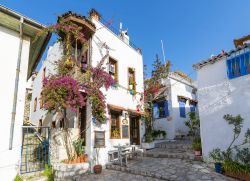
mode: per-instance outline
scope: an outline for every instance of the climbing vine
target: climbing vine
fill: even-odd
[[[84,72],[80,69],[78,57],[77,52],[77,47],[81,47],[88,48],[88,42],[85,36],[83,29],[79,26],[71,22],[67,21],[66,22],[62,16],[60,16],[57,24],[49,26],[38,34],[37,38],[38,37],[45,33],[53,33],[59,36],[58,41],[62,44],[64,49],[62,58],[56,62],[56,67],[57,73],[52,76],[46,77],[43,83],[42,97],[41,98],[44,104],[44,109],[50,111],[60,111],[64,110],[69,109],[76,112],[78,108],[83,106],[86,104],[86,100],[89,99],[92,106],[92,114],[99,123],[105,123],[107,119],[106,116],[106,106],[105,97],[100,89],[103,87],[109,89],[111,85],[115,84],[115,80],[106,72],[102,66],[105,59],[108,55],[108,51],[96,67],[94,67],[87,65]],[[85,98],[83,95],[84,92]]]

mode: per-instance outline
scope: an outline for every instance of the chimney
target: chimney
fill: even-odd
[[[101,17],[100,13],[98,12],[93,8],[92,8],[89,13],[90,17],[96,20],[96,21],[100,21]]]

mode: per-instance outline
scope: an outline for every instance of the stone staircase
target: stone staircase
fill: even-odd
[[[193,150],[191,148],[191,140],[189,139],[183,139],[181,140],[165,141],[160,143],[156,143],[155,146],[156,148],[150,150],[146,150],[146,151],[144,154],[145,157],[162,158],[171,158],[180,159],[195,160],[199,160],[200,158],[195,157],[194,154]]]

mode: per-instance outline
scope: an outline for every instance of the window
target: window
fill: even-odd
[[[111,137],[109,138],[114,139],[119,139],[120,137],[120,124],[119,113],[118,113],[111,111]]]
[[[108,71],[111,76],[112,74],[112,76],[117,83],[118,81],[118,68],[117,61],[113,60],[115,59],[109,58]]]
[[[46,76],[46,66],[43,70],[42,79],[43,82]]]
[[[186,118],[185,108],[186,100],[187,99],[179,98],[178,99],[179,105],[180,117]]]
[[[250,52],[246,52],[248,53],[244,53],[240,55],[239,55],[227,60],[227,70],[228,78],[230,79],[234,78],[248,74],[250,74],[250,61],[249,57]]]
[[[56,121],[52,121],[51,126],[52,128],[56,128]]]
[[[60,128],[64,128],[64,118],[59,121],[59,126]]]
[[[168,105],[168,101],[166,100],[162,101],[159,102],[155,103],[154,102],[153,109],[153,115],[155,119],[168,117],[169,115]]]
[[[94,143],[95,143],[94,147],[97,148],[101,147],[105,147],[105,131],[95,131],[95,138]]]
[[[195,112],[196,110],[196,102],[190,101],[190,112]]]
[[[40,95],[40,108],[41,110],[44,106],[44,103],[42,97],[42,92]]]
[[[128,68],[128,84],[129,88],[128,89],[132,90],[136,90],[136,86],[135,75],[135,70],[132,68]]]
[[[86,71],[86,69],[88,65],[88,51],[89,53],[88,49],[86,50],[85,50],[79,55],[80,65],[82,71]]]
[[[37,104],[37,98],[35,98],[34,101],[34,112],[36,112]]]

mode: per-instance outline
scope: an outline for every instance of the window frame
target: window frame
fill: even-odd
[[[130,85],[134,86],[133,87],[132,90],[136,91],[136,75],[135,68],[129,67],[128,70],[128,89],[131,90]],[[130,73],[132,73],[134,81],[134,84],[130,84],[130,75],[129,77]]]
[[[186,118],[186,107],[187,99],[179,97],[178,96],[179,110],[179,114],[181,118]],[[184,103],[184,107],[181,107],[181,103]]]
[[[105,131],[94,131],[94,148],[102,148],[106,147],[105,138]],[[104,145],[97,145],[96,142],[97,138],[96,140],[96,133],[103,133],[104,139],[103,137],[104,142]]]
[[[249,74],[250,74],[250,51],[247,51],[235,56],[228,59],[226,59],[227,73],[228,80],[229,79],[231,79],[235,78]],[[238,63],[239,74],[235,74],[234,68],[237,61]],[[248,64],[247,65],[247,60],[248,60]],[[247,58],[248,56],[248,59]]]
[[[121,113],[117,112],[110,110],[110,139],[121,139],[121,123],[120,114]],[[119,130],[119,137],[114,137],[112,134],[112,114],[117,116],[116,119],[116,128],[114,129],[117,129],[117,126]],[[118,127],[117,124],[117,122],[118,123]]]
[[[118,61],[112,57],[110,56],[109,55],[108,62],[108,66],[111,64],[114,65],[115,69],[115,73],[113,73],[109,71],[109,67],[108,68],[108,70],[107,70],[110,75],[114,76],[114,80],[115,80],[117,84],[119,82],[119,78],[117,77],[119,77],[118,66]]]
[[[33,104],[34,108],[33,106],[33,112],[36,112],[37,110],[37,96],[34,100],[34,106]]]

